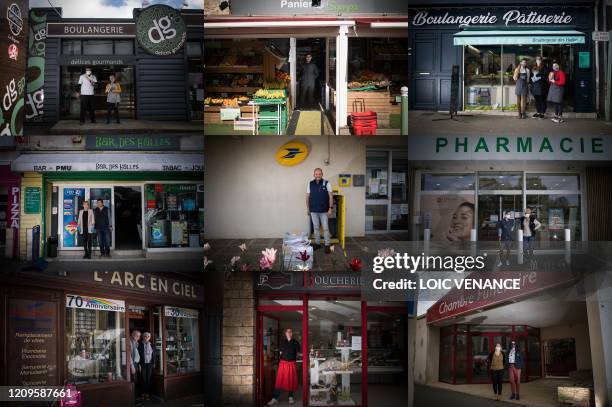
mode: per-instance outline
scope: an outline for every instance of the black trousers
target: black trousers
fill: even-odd
[[[546,96],[544,95],[534,95],[535,102],[536,106],[536,109],[537,113],[544,114],[546,113],[547,104],[546,101]]]
[[[502,393],[502,384],[503,380],[504,370],[491,370],[492,382],[494,393],[494,394],[499,395],[503,394]]]
[[[314,107],[314,84],[310,85],[305,85],[301,86],[301,100],[300,107],[307,107],[311,108]]]
[[[80,94],[80,122],[83,123],[85,122],[86,111],[89,111],[90,121],[93,123],[95,122],[94,95],[84,95]]]
[[[92,248],[92,234],[88,233],[88,231],[83,231],[85,232],[81,234],[84,250],[86,255],[91,256]]]
[[[111,113],[114,109],[116,120],[116,122],[119,123],[119,104],[117,103],[108,103],[107,101],[107,122],[109,122],[110,121]]]
[[[555,103],[555,114],[558,116],[562,116],[563,112],[563,103]]]
[[[150,394],[151,384],[151,380],[154,367],[153,363],[143,363],[142,366],[141,379],[142,377],[142,393],[145,394]]]

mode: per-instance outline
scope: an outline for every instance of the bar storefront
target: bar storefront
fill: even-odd
[[[130,334],[132,330],[150,331],[156,355],[152,394],[157,398],[169,400],[200,393],[203,386],[201,359],[204,337],[203,303],[204,289],[200,280],[186,274],[176,273],[150,273],[101,271],[90,273],[68,272],[62,273],[3,273],[0,311],[4,336],[0,344],[3,354],[8,355],[2,370],[0,382],[15,386],[45,386],[74,385],[81,393],[82,405],[132,405],[135,398],[130,369]]]
[[[475,111],[513,111],[517,109],[513,72],[523,58],[528,59],[528,66],[534,65],[536,56],[542,56],[544,64],[550,73],[553,61],[558,63],[567,76],[564,97],[564,110],[583,113],[595,113],[596,74],[598,67],[591,35],[594,30],[593,6],[585,3],[541,6],[524,3],[491,6],[473,0],[463,7],[419,7],[413,3],[409,12],[410,61],[411,85],[411,108],[426,110],[448,110],[451,105],[451,73],[454,65],[459,66],[459,74],[457,106],[458,110]]]
[[[303,406],[350,405],[381,405],[381,400],[389,400],[398,405],[407,404],[407,309],[404,303],[362,301],[360,294],[360,278],[358,273],[337,273],[311,272],[306,275],[280,272],[268,273],[262,272],[255,275],[256,315],[256,405],[262,405],[271,399],[279,360],[278,347],[287,328],[292,328],[294,338],[302,345],[297,362],[299,386],[295,396],[297,403],[304,399]]]

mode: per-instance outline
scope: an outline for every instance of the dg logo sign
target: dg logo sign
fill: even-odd
[[[144,50],[153,55],[162,56],[174,55],[181,50],[186,40],[186,26],[182,17],[178,11],[171,7],[164,5],[154,5],[143,10],[138,17],[136,23],[136,33],[137,41]]]

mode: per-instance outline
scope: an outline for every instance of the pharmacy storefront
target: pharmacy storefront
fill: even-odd
[[[203,245],[204,198],[203,183],[203,157],[201,153],[106,153],[84,152],[52,154],[23,154],[12,163],[12,170],[22,173],[22,185],[23,195],[22,215],[31,227],[22,231],[22,240],[26,240],[34,225],[41,225],[40,244],[46,248],[40,254],[50,256],[78,254],[83,250],[82,236],[78,233],[78,215],[85,202],[89,202],[90,208],[96,208],[99,198],[110,209],[111,227],[111,249],[124,252],[134,251],[144,253],[187,251],[195,253],[200,252]],[[98,244],[94,238],[94,249]]]
[[[0,350],[7,356],[0,374],[0,383],[13,386],[55,386],[68,385],[80,392],[81,404],[89,406],[117,405],[128,406],[134,405],[136,392],[129,366],[131,362],[131,331],[151,332],[151,343],[155,350],[155,365],[152,377],[152,396],[163,401],[201,394],[204,384],[202,354],[205,344],[204,287],[201,280],[179,273],[152,273],[100,271],[91,273],[67,272],[62,276],[48,272],[2,273],[0,280],[2,284],[0,313],[4,327]]]
[[[525,209],[530,207],[542,226],[535,239],[541,244],[569,239],[573,241],[604,240],[608,230],[604,233],[597,219],[598,208],[605,206],[607,188],[602,181],[611,175],[612,145],[610,138],[598,136],[476,136],[410,137],[408,156],[413,186],[411,204],[414,209],[412,219],[411,232],[413,240],[458,241],[477,241],[497,240],[497,223],[507,211],[517,220],[523,215]]]
[[[565,110],[586,113],[595,112],[596,74],[599,67],[594,52],[594,43],[591,37],[594,30],[594,9],[592,3],[581,1],[561,5],[551,1],[539,2],[536,7],[529,1],[495,6],[479,1],[470,1],[457,7],[431,8],[420,2],[412,3],[409,15],[409,35],[412,54],[410,59],[411,85],[411,107],[415,109],[432,110],[447,110],[456,101],[458,110],[501,111],[513,111],[517,109],[513,73],[522,58],[528,59],[528,66],[534,65],[536,56],[541,56],[549,72],[556,61],[567,76],[564,97]],[[456,83],[452,78],[452,68],[456,65],[459,70]],[[455,93],[450,89],[457,85],[456,99],[451,101]]]

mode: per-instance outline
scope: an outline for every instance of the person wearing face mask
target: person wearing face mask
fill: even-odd
[[[536,106],[536,112],[532,117],[541,119],[545,118],[546,108],[546,98],[548,90],[548,70],[544,64],[543,65],[542,57],[538,56],[536,59],[536,63],[531,70],[531,92],[534,97]]]
[[[548,80],[550,87],[548,92],[547,101],[552,103],[555,107],[555,115],[551,120],[556,123],[563,123],[564,119],[562,118],[563,110],[563,103],[564,87],[566,83],[566,75],[560,68],[559,64],[555,62],[553,65],[553,71],[549,73]]]
[[[95,117],[94,102],[95,87],[97,83],[97,79],[95,75],[93,75],[90,67],[86,67],[85,73],[79,76],[78,85],[80,85],[80,124],[83,125],[85,120],[86,111],[89,111],[91,123],[96,123]]]
[[[120,97],[122,90],[120,84],[116,80],[115,75],[110,75],[109,82],[106,87],[105,92],[107,95],[107,119],[106,123],[109,124],[110,122],[111,111],[115,110],[116,123],[120,123],[119,116],[119,109]]]
[[[523,232],[523,249],[526,254],[533,255],[533,243],[535,239],[536,232],[541,228],[541,224],[532,213],[531,208],[526,208],[524,216],[520,218],[520,226]]]
[[[520,400],[519,391],[520,393],[520,386],[521,370],[523,367],[523,363],[522,356],[519,350],[517,343],[513,340],[511,343],[510,350],[508,354],[508,364],[509,382],[510,380],[512,394],[510,398],[512,400]]]
[[[506,362],[506,357],[504,353],[500,343],[496,343],[494,351],[489,354],[487,360],[489,369],[491,373],[492,383],[495,397],[497,402],[501,400],[502,388],[503,379]]]
[[[527,99],[529,94],[529,90],[530,70],[527,66],[527,61],[524,57],[514,71],[513,78],[516,82],[515,87],[515,93],[517,97],[517,103],[519,114],[519,119],[527,119],[526,111],[527,103]]]
[[[497,266],[500,267],[503,265],[503,254],[505,248],[506,257],[505,263],[508,267],[510,264],[510,251],[512,246],[513,238],[513,233],[515,229],[514,221],[512,218],[512,212],[506,211],[504,215],[503,219],[499,222],[497,227],[498,233],[498,239],[501,243],[503,240],[503,248],[500,244],[500,258]]]

